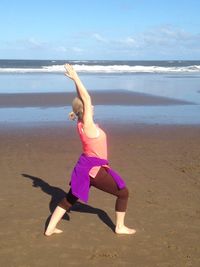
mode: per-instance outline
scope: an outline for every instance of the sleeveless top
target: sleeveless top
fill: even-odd
[[[105,132],[100,128],[99,128],[98,124],[96,124],[97,132],[97,137],[91,138],[86,135],[83,128],[83,124],[82,122],[78,122],[77,124],[77,128],[82,144],[83,152],[86,156],[90,157],[94,157],[107,160],[107,138]],[[102,167],[98,166],[95,166],[90,170],[89,175],[94,178],[97,174],[99,170]]]

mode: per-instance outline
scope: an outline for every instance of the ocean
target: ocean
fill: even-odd
[[[63,73],[63,66],[66,62],[70,64],[74,65],[77,71],[85,73],[184,73],[200,73],[200,61],[179,61],[181,60],[169,61],[122,61],[100,60],[85,60],[79,61],[75,60],[71,61],[56,60],[0,60],[0,73]]]
[[[136,106],[115,106],[107,105],[106,110],[104,105],[95,106],[95,117],[101,121],[114,121],[151,124],[200,124],[200,61],[171,61],[120,61],[98,60],[74,60],[72,61],[64,60],[0,60],[0,94],[26,93],[71,92],[75,90],[73,84],[64,74],[64,65],[66,62],[72,64],[79,74],[83,82],[88,90],[97,91],[118,90],[126,90],[134,92],[143,93],[155,96],[159,96],[192,102],[191,104],[150,106],[146,105]],[[13,124],[13,122],[18,123],[56,121],[66,121],[66,115],[71,108],[68,106],[63,107],[35,108],[0,108],[0,122]]]

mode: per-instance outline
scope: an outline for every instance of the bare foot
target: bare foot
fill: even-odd
[[[115,233],[120,234],[135,234],[136,232],[136,230],[134,229],[129,228],[125,226],[120,226],[122,227],[116,227],[115,229]]]
[[[53,234],[58,234],[63,232],[63,231],[57,228],[56,228],[51,231],[46,231],[45,234],[47,236],[51,236]]]

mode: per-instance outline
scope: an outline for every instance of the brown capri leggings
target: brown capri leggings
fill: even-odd
[[[119,189],[115,181],[112,176],[108,173],[104,167],[101,167],[95,178],[90,177],[90,186],[93,186],[103,191],[111,194],[116,196],[117,197],[115,206],[115,210],[121,212],[125,212],[127,208],[129,193],[127,188]],[[77,197],[73,195],[71,189],[70,189],[67,195],[63,198],[59,204],[59,206],[67,210],[69,210],[70,207],[75,204],[78,199]]]

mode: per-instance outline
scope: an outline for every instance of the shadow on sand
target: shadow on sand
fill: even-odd
[[[53,213],[54,210],[62,198],[66,196],[66,192],[59,188],[50,185],[46,182],[40,178],[27,174],[22,173],[22,176],[31,180],[32,180],[32,186],[38,188],[39,188],[45,193],[49,195],[50,195],[51,199],[49,205],[50,212]],[[78,212],[96,214],[102,222],[108,226],[114,233],[115,230],[115,226],[110,218],[106,212],[102,210],[77,201],[70,210]],[[63,218],[64,219],[69,221],[70,219],[69,214],[67,213],[66,212]],[[51,215],[47,218],[45,225],[45,230],[49,222]]]

